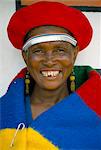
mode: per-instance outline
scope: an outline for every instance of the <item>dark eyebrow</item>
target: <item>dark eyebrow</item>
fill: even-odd
[[[68,48],[73,48],[74,46],[68,42],[60,41],[62,42],[57,41],[59,42],[55,45],[55,47],[59,47],[62,48],[60,47],[65,48],[67,49]]]

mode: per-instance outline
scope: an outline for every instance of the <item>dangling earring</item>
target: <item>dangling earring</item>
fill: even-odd
[[[26,95],[29,95],[29,90],[30,80],[30,76],[28,70],[25,76],[25,89]]]
[[[70,76],[70,88],[71,92],[74,92],[75,90],[75,74],[73,69]]]

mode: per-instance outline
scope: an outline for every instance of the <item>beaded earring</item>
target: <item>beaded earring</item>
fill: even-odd
[[[30,76],[28,70],[25,76],[25,89],[26,95],[29,95],[29,90],[30,80]]]
[[[70,76],[70,88],[71,92],[74,92],[75,90],[75,74],[73,68]]]

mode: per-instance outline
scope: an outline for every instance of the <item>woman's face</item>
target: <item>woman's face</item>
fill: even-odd
[[[41,43],[31,46],[27,51],[27,53],[25,52],[22,53],[25,61],[27,65],[28,70],[38,86],[41,88],[48,90],[53,90],[57,89],[62,86],[64,86],[72,70],[78,51],[78,47],[73,47],[70,43],[66,42],[59,41],[55,41],[53,42],[49,42]],[[48,26],[46,27],[39,27],[31,31],[30,34],[29,38],[36,35],[50,33],[68,33],[68,31],[62,28],[53,26],[52,27],[48,27]]]

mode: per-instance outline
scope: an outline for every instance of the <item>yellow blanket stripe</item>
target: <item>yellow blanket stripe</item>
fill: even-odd
[[[0,131],[0,150],[59,150],[59,148],[54,145],[40,134],[36,131],[31,128],[26,128],[22,130],[20,130],[18,131],[14,141],[14,146],[12,147],[10,147],[11,142],[14,137],[14,135],[16,131],[16,129],[4,129]]]

